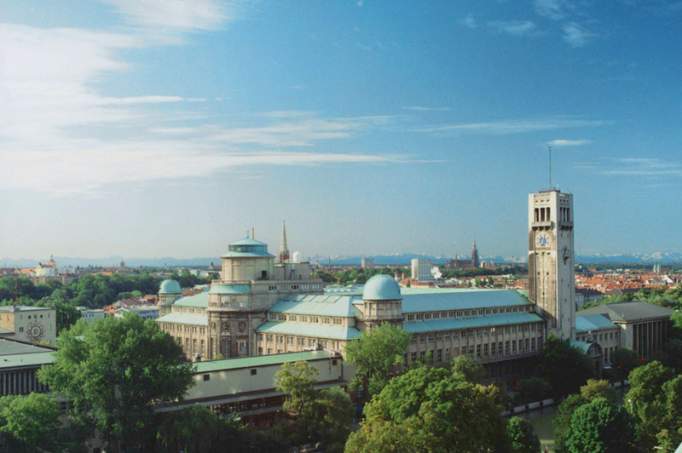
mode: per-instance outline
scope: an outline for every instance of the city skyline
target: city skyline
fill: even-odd
[[[676,232],[682,165],[680,160],[679,93],[674,34],[682,9],[660,2],[615,2],[610,4],[558,1],[438,3],[425,10],[406,2],[277,3],[196,1],[191,10],[176,2],[107,0],[100,2],[8,2],[0,13],[0,118],[0,203],[0,257],[46,259],[49,254],[93,258],[111,256],[191,258],[218,255],[255,224],[256,236],[276,251],[282,218],[287,221],[290,248],[311,255],[371,255],[406,252],[442,255],[466,254],[475,238],[483,255],[524,256],[527,243],[526,194],[548,186],[546,146],[553,146],[554,184],[575,196],[576,252],[585,254],[682,252],[682,240]]]

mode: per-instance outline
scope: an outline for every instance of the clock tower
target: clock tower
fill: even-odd
[[[575,287],[574,264],[573,195],[554,189],[530,194],[528,207],[529,221],[529,246],[528,259],[529,281],[529,300],[536,305],[537,311],[545,318],[547,325],[547,334],[552,333],[562,339],[575,339]]]

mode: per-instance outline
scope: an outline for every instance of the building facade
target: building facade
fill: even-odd
[[[48,308],[18,305],[10,305],[8,306],[0,306],[0,336],[4,337],[32,343],[52,345],[56,344],[56,337],[57,333],[56,322],[56,310]]]

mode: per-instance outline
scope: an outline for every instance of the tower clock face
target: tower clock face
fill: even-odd
[[[33,339],[40,339],[43,335],[43,328],[40,324],[36,323],[31,323],[27,328],[26,332],[28,337],[32,338]]]
[[[551,238],[549,234],[545,233],[539,233],[536,237],[536,246],[538,247],[545,248],[550,246],[551,244]]]

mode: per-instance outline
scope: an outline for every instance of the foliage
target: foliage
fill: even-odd
[[[578,394],[573,394],[564,399],[559,406],[552,421],[555,440],[556,449],[558,452],[562,452],[566,450],[566,440],[572,416],[577,409],[588,402],[588,401]]]
[[[114,451],[122,445],[129,447],[139,447],[149,441],[154,420],[152,405],[160,401],[182,398],[191,382],[191,364],[185,363],[181,348],[170,336],[160,331],[156,323],[150,320],[146,321],[134,315],[126,315],[122,319],[108,318],[88,326],[82,321],[59,336],[55,363],[39,371],[39,379],[70,401],[70,416],[77,423],[91,430],[97,429]]]
[[[538,437],[535,433],[532,426],[528,420],[514,416],[507,421],[507,436],[509,440],[510,453],[538,453],[540,450],[540,441]]]
[[[551,385],[544,379],[537,377],[529,377],[531,378],[526,378],[519,381],[518,393],[515,397],[515,402],[520,403],[525,403],[543,400],[551,395]]]
[[[621,381],[625,380],[630,372],[640,364],[639,359],[634,351],[623,348],[618,348],[611,354],[612,372],[612,379],[615,381]]]
[[[481,383],[486,376],[486,372],[482,365],[474,360],[469,355],[459,355],[452,361],[452,370],[453,374],[461,376],[464,380],[475,383]]]
[[[597,398],[604,398],[611,403],[616,404],[618,397],[614,389],[609,386],[609,382],[605,380],[588,379],[585,385],[580,387],[580,396],[588,402]]]
[[[366,396],[370,396],[379,393],[386,384],[394,370],[403,363],[403,358],[409,343],[409,335],[402,328],[389,324],[383,324],[362,334],[359,339],[348,344],[346,348],[346,358],[349,363],[355,366],[355,374],[351,383],[352,388],[361,388]]]
[[[682,373],[682,338],[670,338],[663,348],[657,355],[657,359],[667,366],[675,370],[678,374]]]
[[[287,395],[283,407],[294,420],[288,432],[289,440],[295,445],[300,445],[317,442],[321,442],[327,452],[343,451],[344,444],[352,425],[354,409],[349,397],[341,388],[331,388],[320,390],[314,389],[314,383],[317,376],[317,370],[306,362],[285,363],[276,374],[276,388]]]
[[[567,451],[571,453],[599,452],[610,453],[625,453],[633,450],[633,442],[631,421],[627,413],[623,408],[613,404],[604,398],[599,397],[577,408],[572,414],[565,442]]]
[[[492,452],[507,449],[506,425],[500,415],[502,408],[500,390],[494,386],[485,386],[466,381],[461,375],[457,375],[446,369],[420,366],[411,369],[401,375],[390,380],[383,390],[366,405],[364,411],[365,419],[358,430],[350,436],[346,446],[347,452],[394,451],[441,451],[445,452],[466,451]],[[378,448],[383,440],[391,443],[392,448]]]
[[[545,343],[543,350],[539,357],[539,364],[538,369],[540,376],[546,380],[551,385],[553,393],[555,397],[562,397],[577,392],[579,388],[583,384],[594,375],[592,360],[580,350],[573,348],[567,340],[561,340],[551,335]]]
[[[679,310],[682,309],[682,287],[677,286],[669,288],[644,288],[632,293],[627,293],[605,296],[594,301],[588,303],[582,308],[588,308],[604,304],[619,303],[623,302],[638,301],[650,303]]]
[[[0,432],[7,436],[7,442],[13,451],[36,451],[39,447],[47,451],[57,447],[58,434],[60,427],[58,403],[51,397],[44,394],[32,393],[26,396],[6,396],[0,398]]]
[[[672,370],[666,367],[656,360],[646,365],[634,369],[629,376],[630,388],[625,396],[624,405],[628,412],[635,419],[638,441],[644,449],[651,449],[656,443],[656,434],[666,427],[668,420],[665,412],[668,399],[673,402],[682,396],[679,392],[676,396],[675,392],[680,390],[673,384],[665,384],[669,381],[674,383]]]

